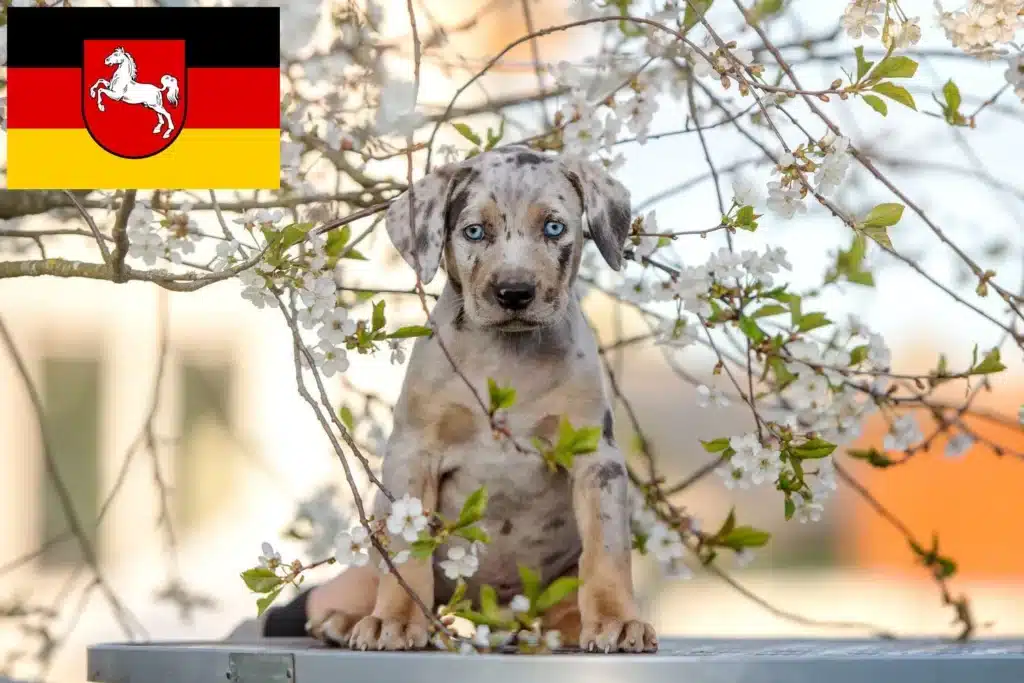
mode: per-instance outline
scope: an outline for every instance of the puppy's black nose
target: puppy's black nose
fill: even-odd
[[[535,299],[536,289],[535,285],[527,282],[517,282],[509,281],[495,283],[494,288],[495,298],[502,307],[509,310],[521,310],[525,308]]]

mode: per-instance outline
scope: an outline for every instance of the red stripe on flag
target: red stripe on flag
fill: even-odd
[[[280,76],[277,68],[189,68],[186,89],[187,106],[185,128],[280,128]],[[8,128],[83,128],[81,70],[76,68],[8,68]],[[110,102],[110,97],[104,97],[105,102]]]
[[[8,128],[83,128],[81,93],[81,70],[77,68],[8,68],[7,106]]]
[[[186,128],[280,128],[280,71],[276,68],[188,68]]]

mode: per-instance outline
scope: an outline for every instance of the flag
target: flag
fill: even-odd
[[[9,189],[165,188],[188,189],[276,189],[280,187],[280,58],[279,7],[239,7],[95,8],[8,8],[7,185]]]

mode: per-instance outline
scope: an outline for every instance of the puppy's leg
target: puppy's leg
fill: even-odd
[[[306,607],[308,620],[307,629],[312,637],[339,645],[348,643],[351,630],[355,623],[372,612],[379,583],[379,574],[376,568],[369,565],[359,567],[351,566],[329,581],[310,590]]]
[[[562,645],[566,647],[576,647],[580,646],[581,617],[577,597],[573,595],[547,610],[544,615],[542,627],[545,632],[554,630],[559,632]]]
[[[429,619],[393,574],[383,571],[379,579],[372,613],[357,622],[351,632],[349,643],[353,649],[400,650],[426,647],[429,635]],[[437,469],[430,461],[428,455],[406,440],[399,438],[389,450],[383,462],[382,484],[398,499],[407,494],[421,499],[425,511],[436,510],[438,487]],[[429,610],[434,608],[434,581],[431,558],[421,559],[410,558],[407,562],[396,566],[398,573]],[[387,513],[386,498],[379,496],[386,509],[374,513],[382,519]],[[376,553],[371,553],[371,564],[376,565],[380,558]]]
[[[602,438],[597,452],[575,458],[572,473],[573,506],[582,542],[580,566],[581,589],[577,595],[581,620],[580,646],[583,650],[650,652],[657,651],[657,638],[652,626],[640,620],[633,592],[631,573],[631,539],[627,498],[627,476],[622,453],[606,438]]]

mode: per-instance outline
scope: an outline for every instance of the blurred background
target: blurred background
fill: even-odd
[[[0,281],[0,311],[40,393],[59,471],[103,570],[104,586],[83,568],[83,558],[44,467],[33,409],[14,363],[0,352],[0,659],[0,671],[28,678],[39,674],[38,654],[59,645],[43,671],[49,681],[82,681],[87,644],[125,639],[117,616],[102,595],[112,589],[153,639],[220,639],[256,608],[238,573],[256,564],[261,542],[270,541],[286,558],[303,557],[307,544],[284,536],[301,507],[333,484],[345,491],[341,469],[320,427],[295,389],[290,333],[275,310],[258,310],[240,298],[238,282],[229,281],[192,293],[170,293],[148,284],[23,278]],[[776,490],[730,491],[713,475],[692,486],[680,501],[711,529],[735,506],[740,519],[773,532],[773,540],[745,567],[725,567],[759,598],[811,621],[864,621],[899,634],[949,634],[952,613],[894,525],[842,485],[817,524],[786,523]],[[960,568],[951,588],[970,597],[981,635],[1024,635],[1024,546],[1018,540],[1024,494],[1024,461],[978,446],[949,458],[942,438],[903,466],[880,470],[849,459],[851,472],[920,539],[935,535]],[[857,145],[875,149],[909,192],[954,236],[987,253],[1006,284],[1020,281],[1022,244],[1020,164],[1022,108],[1012,94],[993,107],[978,130],[964,132],[987,170],[976,172],[952,133],[901,110],[882,120],[864,107],[835,111]],[[999,335],[896,263],[876,258],[876,288],[847,290],[828,305],[855,314],[886,337],[898,372],[926,372],[944,352],[956,368],[967,363],[973,343],[989,347]],[[694,388],[674,379],[661,350],[645,342],[612,353],[612,361],[670,480],[695,472],[708,458],[696,441],[745,431],[750,418],[740,406],[697,408]],[[643,607],[662,635],[726,636],[865,635],[780,616],[699,569],[686,581],[663,579],[655,563],[641,560],[634,569]],[[424,63],[421,106],[437,111],[487,59],[527,31],[521,1],[426,0],[417,4],[422,20],[460,29]],[[623,147],[625,162],[619,173],[638,205],[707,170],[694,135]],[[355,357],[344,379],[327,380],[332,399],[363,417],[356,433],[369,445],[389,428],[386,403],[396,398],[404,369],[380,355]],[[791,224],[766,218],[746,245],[780,244],[789,250],[795,284],[819,282],[842,230],[821,211]],[[918,86],[933,91],[952,76],[979,101],[1001,87],[1001,69],[942,56],[944,44],[929,1],[901,4],[929,27],[918,51],[932,54]],[[1019,349],[1009,345],[1002,356],[1008,368],[973,405],[1004,416],[1008,424],[967,418],[968,425],[1014,452],[1024,451],[1024,433],[1012,425],[1024,400],[1024,374]],[[524,43],[460,99],[461,107],[513,96],[536,84],[530,46]],[[934,239],[909,217],[893,231],[893,241],[961,293],[973,291]],[[302,0],[282,6],[283,49],[299,54],[329,25],[330,3]],[[660,225],[700,228],[718,221],[708,182],[657,202]],[[351,265],[351,280],[403,289],[414,281],[380,230],[367,244],[368,262]],[[649,331],[643,321],[599,292],[590,293],[585,305],[605,344]],[[815,36],[835,29],[841,3],[793,2],[779,32]],[[583,31],[549,35],[537,42],[542,62],[581,61],[595,37]],[[409,48],[405,1],[383,3],[386,35]],[[713,355],[695,347],[675,356],[676,362],[713,387]],[[536,27],[568,21],[566,2],[533,2],[529,21]],[[852,178],[843,192],[848,205],[871,206],[879,188]],[[681,248],[683,263],[700,264],[719,242],[695,239]],[[388,303],[391,321],[423,319],[417,302],[398,298]],[[746,154],[734,138],[711,139],[722,166]],[[66,224],[69,216],[46,214],[18,219],[18,228],[44,229]],[[857,446],[880,446],[886,426],[881,420],[867,423]],[[88,259],[96,256],[82,241],[61,243],[61,256]],[[848,59],[853,45],[840,36],[826,50]],[[809,73],[836,74],[834,59],[807,66]],[[391,66],[409,76],[408,49]],[[163,524],[162,514],[174,522],[173,553]],[[523,122],[539,111],[530,103],[520,108]],[[0,236],[0,259],[20,258],[8,249]],[[666,104],[658,117],[682,119]],[[459,142],[445,130],[442,142]]]

